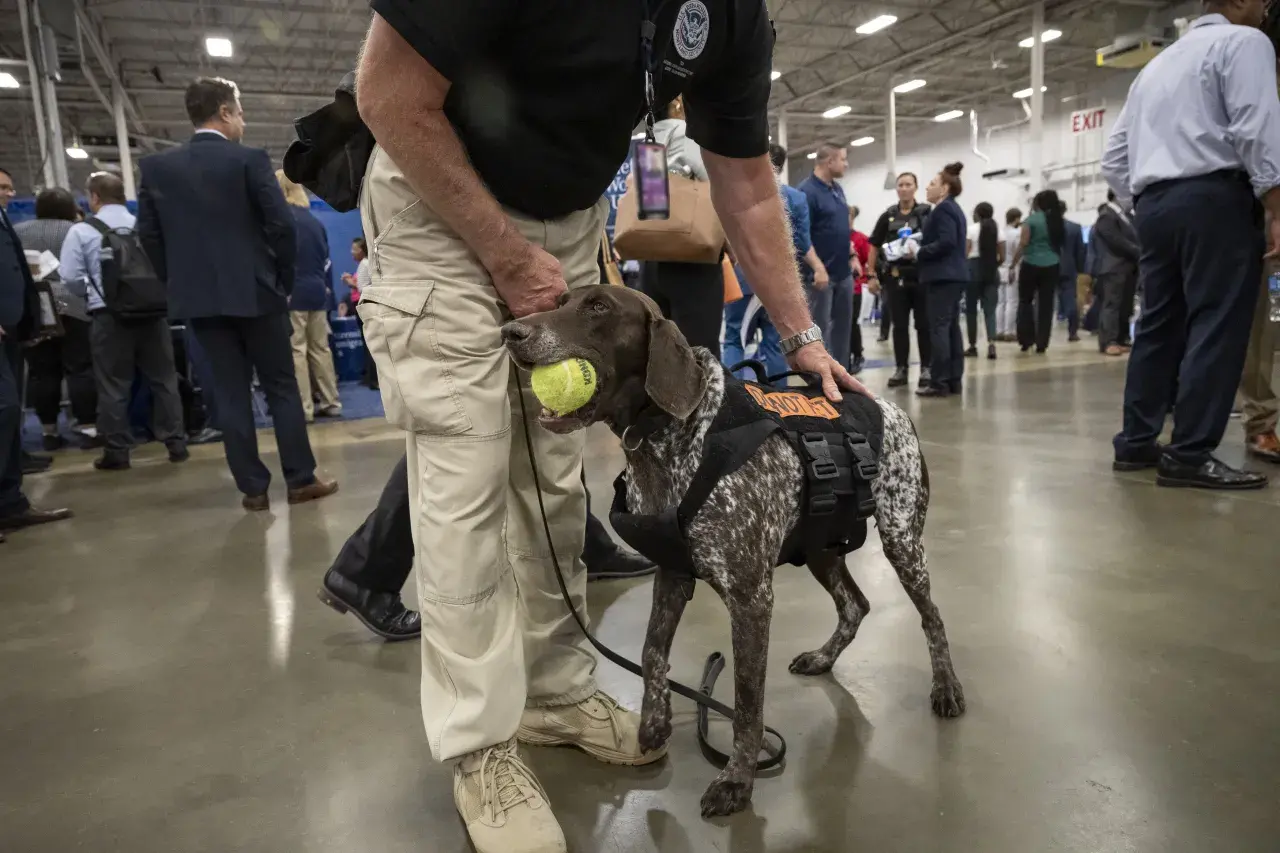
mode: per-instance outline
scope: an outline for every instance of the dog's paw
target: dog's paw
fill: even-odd
[[[934,684],[931,694],[931,704],[934,715],[945,718],[952,718],[960,716],[965,712],[966,704],[961,684],[956,680],[951,680]]]
[[[805,676],[813,676],[825,674],[831,671],[834,661],[830,656],[819,651],[813,651],[800,654],[790,664],[789,671],[794,674]]]
[[[701,813],[704,818],[732,815],[744,810],[750,804],[753,790],[753,781],[719,777],[708,788],[701,799]]]
[[[638,741],[641,748],[648,753],[660,750],[666,746],[672,734],[672,726],[670,720],[670,711],[669,707],[662,712],[653,712],[644,714],[638,732]]]

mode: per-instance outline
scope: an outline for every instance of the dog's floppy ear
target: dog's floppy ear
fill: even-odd
[[[705,390],[705,378],[689,345],[675,324],[655,312],[650,315],[648,326],[649,337],[645,389],[650,399],[664,411],[680,420],[688,418],[699,405]]]

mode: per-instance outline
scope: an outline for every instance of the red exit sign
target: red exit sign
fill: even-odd
[[[1071,115],[1071,128],[1074,135],[1101,131],[1103,127],[1103,121],[1105,114],[1105,109],[1094,109],[1090,110],[1076,110]]]

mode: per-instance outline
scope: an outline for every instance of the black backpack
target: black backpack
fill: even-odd
[[[144,320],[167,316],[167,294],[165,286],[159,279],[134,230],[129,228],[113,229],[94,216],[86,221],[102,235],[100,286],[97,290],[109,312],[119,320]]]

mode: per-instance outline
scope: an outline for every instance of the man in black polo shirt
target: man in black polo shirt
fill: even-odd
[[[523,439],[517,388],[499,334],[505,320],[552,308],[565,289],[598,282],[596,251],[608,204],[601,196],[627,153],[631,132],[644,112],[644,2],[469,0],[373,0],[374,15],[357,74],[359,111],[377,142],[364,179],[360,209],[371,248],[372,278],[359,307],[389,418],[405,428],[423,630],[422,699],[429,744],[437,760],[459,759],[454,778],[455,801],[479,853],[548,853],[565,850],[564,838],[540,786],[518,754],[516,742],[573,745],[609,763],[638,766],[661,756],[639,749],[638,718],[595,687],[594,660],[560,599]],[[716,208],[743,267],[784,338],[796,368],[821,373],[830,396],[862,387],[828,357],[808,314],[767,152],[772,32],[763,0],[653,0],[652,50],[656,105],[684,95],[690,136],[702,147]],[[577,606],[585,607],[585,576],[581,560],[586,502],[580,477],[584,433],[563,436],[536,429],[534,443],[553,538]]]

